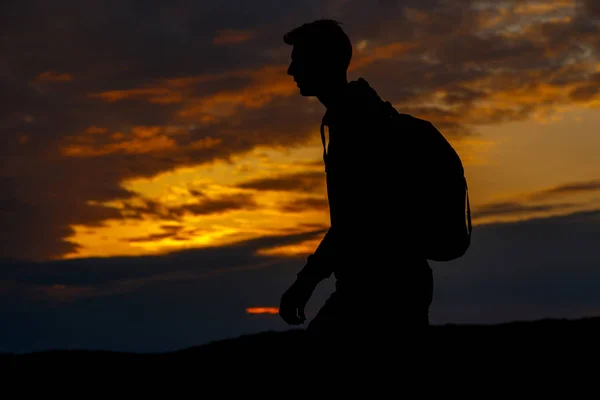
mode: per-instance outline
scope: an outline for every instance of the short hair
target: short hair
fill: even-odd
[[[352,56],[352,45],[350,39],[341,27],[342,23],[332,19],[321,19],[306,23],[292,30],[284,35],[283,39],[286,44],[294,46],[299,45],[318,56],[327,58],[345,70],[349,66]]]

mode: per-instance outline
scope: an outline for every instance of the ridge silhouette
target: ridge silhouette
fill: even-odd
[[[316,345],[338,345],[350,340],[355,347],[364,344],[388,347],[397,342],[397,335],[421,335],[429,326],[429,310],[433,299],[434,279],[428,259],[447,261],[463,256],[469,246],[471,229],[467,187],[460,158],[432,123],[396,111],[390,102],[384,101],[363,77],[348,82],[347,72],[352,56],[352,44],[338,21],[321,19],[297,27],[284,35],[283,41],[292,47],[290,64],[287,72],[297,84],[301,96],[314,96],[327,108],[320,126],[329,206],[330,227],[314,252],[308,258],[292,284],[281,296],[279,314],[288,325],[298,326],[306,322],[305,307],[318,284],[325,279],[335,276],[335,290],[306,328],[308,338]]]
[[[306,352],[306,331],[298,329],[277,332],[266,331],[213,341],[200,345],[165,352],[143,353],[96,350],[63,350],[59,349],[21,354],[0,352],[0,364],[9,370],[38,371],[45,374],[57,368],[63,374],[67,372],[82,372],[88,377],[97,379],[97,375],[89,372],[123,371],[127,377],[131,375],[131,371],[168,372],[178,368],[182,371],[207,376],[224,376],[230,378],[238,378],[254,373],[264,380],[265,374],[287,371],[299,362],[288,355],[296,351]],[[551,359],[549,366],[559,367],[570,364],[562,364],[557,360],[567,356],[573,361],[590,352],[597,331],[600,326],[600,317],[586,317],[576,319],[556,318],[510,322],[490,325],[472,324],[456,324],[434,325],[430,327],[432,340],[426,344],[428,352],[435,355],[437,362],[455,363],[458,358],[462,364],[465,360],[479,361],[465,365],[475,369],[483,369],[489,372],[495,366],[505,372],[502,360],[507,358],[513,368],[524,362],[528,368],[533,363],[542,368],[547,361],[544,356]],[[552,351],[548,352],[548,342],[539,339],[551,332],[560,332],[562,338],[567,339],[553,344]],[[454,369],[439,368],[439,363],[431,375],[437,371],[444,375],[458,370]],[[361,369],[368,372],[373,368],[370,364],[361,363]],[[495,343],[499,337],[504,337],[507,345]],[[462,378],[465,368],[460,368]],[[262,364],[260,368],[256,368],[257,363]],[[385,353],[377,356],[385,358]],[[499,374],[505,384],[504,376]]]

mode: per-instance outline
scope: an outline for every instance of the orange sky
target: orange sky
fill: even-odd
[[[457,149],[466,168],[474,227],[472,245],[466,255],[452,263],[431,263],[436,287],[431,310],[431,323],[483,323],[547,317],[574,317],[596,313],[600,306],[597,238],[600,209],[600,52],[600,2],[596,0],[413,0],[372,2],[352,0],[305,0],[277,2],[256,0],[76,1],[4,0],[1,7],[0,130],[0,321],[11,329],[0,332],[0,351],[71,348],[149,351],[178,348],[253,331],[290,329],[277,314],[278,301],[328,227],[329,219],[319,127],[325,109],[316,99],[302,97],[287,71],[292,49],[283,43],[283,34],[303,23],[320,18],[339,19],[354,45],[349,79],[363,78],[398,110],[431,121]],[[333,279],[319,286],[306,309],[310,319],[325,300]]]
[[[136,67],[136,62],[108,75],[99,67],[85,70],[63,63],[61,68],[38,68],[28,85],[40,94],[66,98],[72,112],[89,107],[89,111],[66,116],[78,122],[53,139],[43,159],[37,159],[35,146],[44,146],[30,127],[60,119],[57,114],[20,112],[21,128],[13,131],[15,152],[22,151],[42,174],[54,170],[70,183],[67,190],[35,188],[44,185],[20,168],[19,160],[8,159],[9,174],[31,186],[31,191],[57,200],[47,202],[48,233],[36,242],[57,241],[26,253],[41,259],[153,254],[188,248],[218,245],[260,236],[308,231],[329,224],[317,124],[325,108],[313,98],[301,98],[286,71],[290,48],[266,33],[269,28],[235,29],[223,27],[214,31],[204,51],[239,53],[239,62],[222,68],[199,68],[197,72],[178,70],[175,62],[161,74],[136,81],[118,79],[118,74]],[[341,8],[338,15],[349,20],[347,30],[355,44],[349,79],[363,77],[400,110],[431,121],[452,141],[465,163],[475,225],[565,213],[599,206],[600,162],[594,151],[600,144],[597,134],[600,64],[591,51],[596,39],[582,29],[581,4],[573,0],[493,3],[476,2],[454,23],[440,14],[409,6],[399,11],[413,31],[395,31],[390,20],[380,20],[380,36],[372,34],[372,23],[352,24],[355,10]],[[308,254],[316,247],[317,240],[264,251],[281,254]],[[261,51],[262,62],[250,63],[243,58],[244,45]],[[565,35],[576,38],[580,47],[575,50]],[[16,249],[6,255],[20,257],[26,254]],[[442,12],[457,13],[452,7]],[[118,119],[120,114],[136,116]]]

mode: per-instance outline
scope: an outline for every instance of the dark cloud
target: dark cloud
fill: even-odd
[[[256,41],[250,46],[238,46],[233,53],[227,46],[213,46],[213,36],[223,29],[252,29],[278,14],[287,12],[289,8],[267,7],[263,4],[242,5],[238,2],[225,1],[213,4],[183,0],[171,2],[167,5],[156,1],[140,2],[132,0],[118,2],[90,1],[84,5],[70,0],[62,1],[62,7],[48,7],[44,1],[29,0],[25,1],[8,1],[2,21],[7,33],[6,47],[10,50],[19,50],[19,45],[28,48],[27,56],[16,57],[21,51],[15,52],[13,58],[21,73],[36,76],[39,68],[52,67],[57,70],[70,71],[72,75],[90,85],[96,90],[134,87],[159,78],[192,75],[219,71],[237,66],[241,57],[247,66],[258,66],[269,60],[257,49],[262,44]],[[75,50],[78,57],[69,57]],[[99,74],[108,79],[98,79]]]
[[[264,66],[268,59],[250,60],[262,53],[256,49],[256,43],[250,48],[236,47],[236,56],[227,63],[225,59],[231,56],[231,49],[215,49],[223,55],[212,54],[213,44],[198,45],[222,28],[222,20],[209,18],[210,13],[188,11],[199,6],[197,2],[176,2],[158,12],[153,2],[143,6],[133,2],[123,2],[120,6],[91,1],[84,9],[77,4],[49,10],[43,2],[6,2],[7,36],[5,53],[10,55],[0,72],[1,97],[5,100],[0,121],[3,164],[3,203],[15,205],[3,215],[3,255],[14,257],[52,258],[71,252],[75,246],[64,239],[72,233],[70,226],[80,223],[86,213],[86,223],[99,223],[115,215],[115,210],[88,206],[88,199],[98,203],[131,197],[131,193],[119,187],[123,180],[138,177],[148,177],[184,165],[192,165],[250,150],[258,143],[273,141],[285,145],[306,139],[310,120],[302,112],[279,117],[285,110],[298,108],[285,101],[259,111],[264,116],[241,110],[234,121],[228,120],[206,127],[190,128],[187,121],[176,121],[182,104],[127,99],[119,102],[106,102],[88,95],[105,90],[145,89],[174,78],[212,74],[217,76],[189,87],[186,93],[192,97],[207,96],[229,89],[239,89],[248,82],[246,77],[219,75],[238,67],[257,68]],[[31,84],[41,75],[57,76],[69,75],[73,79],[59,87]],[[193,17],[208,18],[209,25],[190,21],[190,30],[206,29],[206,38],[189,36],[181,21]],[[132,131],[140,125],[163,128],[155,138],[133,138]],[[234,29],[236,24],[247,25],[248,21],[233,14],[224,20]],[[90,136],[83,133],[93,124],[107,130],[107,134]],[[169,135],[164,127],[174,122],[182,127],[177,135]],[[38,224],[45,226],[34,243],[30,243],[29,236]],[[66,149],[77,149],[81,156],[61,157]],[[202,146],[220,136],[222,146]],[[296,125],[293,133],[284,127],[285,120]],[[228,11],[224,8],[210,11],[222,15]],[[53,201],[46,201],[46,192],[52,193]],[[269,125],[279,128],[265,134]],[[134,20],[125,16],[130,12],[137,16]],[[265,44],[271,46],[267,37]]]
[[[564,17],[564,10],[571,11],[571,20],[567,23],[559,18],[554,20],[533,19],[536,15],[523,16],[516,13],[516,7],[525,3],[518,1],[503,2],[502,7],[486,7],[486,3],[479,1],[450,2],[434,0],[426,2],[407,1],[379,3],[365,10],[359,2],[347,1],[342,9],[357,31],[355,36],[372,40],[374,44],[387,41],[415,42],[419,45],[390,61],[374,63],[358,69],[355,73],[369,79],[384,97],[399,105],[404,111],[429,119],[449,135],[463,135],[471,132],[469,126],[527,119],[539,108],[570,100],[566,98],[540,95],[537,103],[528,103],[519,99],[518,93],[535,92],[543,83],[552,86],[583,85],[573,92],[573,99],[590,100],[597,94],[596,85],[587,83],[595,67],[587,61],[598,57],[599,26],[590,20],[588,12],[573,13],[577,8],[557,7],[555,12],[548,12],[546,16]],[[492,101],[497,91],[515,94],[514,102],[494,104],[494,112],[479,108],[477,101]],[[431,95],[438,90],[445,93],[445,97],[435,99],[443,106],[423,108],[423,102],[432,101]],[[370,15],[378,21],[378,26],[361,23],[362,15]],[[505,31],[518,23],[527,28],[506,36]]]
[[[53,287],[88,287],[92,295],[102,295],[116,293],[154,281],[174,279],[196,279],[212,274],[226,273],[241,268],[254,268],[273,261],[273,257],[260,255],[257,251],[301,242],[318,237],[324,233],[323,229],[314,229],[308,232],[274,236],[267,236],[235,243],[231,245],[181,251],[159,256],[137,256],[64,260],[44,262],[4,261],[0,270],[0,281],[26,285]],[[49,295],[44,301],[53,301]],[[28,301],[24,297],[21,301]]]
[[[369,40],[365,51],[395,43],[411,43],[410,50],[364,64],[351,74],[364,76],[384,98],[397,104],[401,110],[429,119],[448,136],[471,134],[473,125],[526,119],[536,110],[565,100],[588,101],[597,96],[597,75],[588,60],[596,59],[600,35],[596,2],[582,1],[571,22],[543,21],[509,37],[500,33],[522,17],[511,13],[496,26],[490,22],[502,16],[500,8],[476,1],[411,0],[375,2],[367,6],[359,1],[303,1],[275,5],[270,1],[241,2],[229,0],[216,3],[179,0],[168,2],[126,0],[118,2],[63,0],[56,6],[40,0],[2,1],[0,19],[4,34],[0,49],[5,56],[0,71],[0,155],[2,159],[0,203],[7,206],[1,214],[1,255],[20,258],[46,259],[63,256],[77,248],[68,239],[74,225],[98,225],[111,218],[119,218],[118,211],[96,205],[108,201],[130,199],[134,194],[120,187],[123,180],[151,176],[183,166],[196,165],[241,154],[258,146],[286,146],[305,143],[317,128],[323,108],[315,110],[304,98],[280,88],[291,51],[281,40],[286,31],[307,21],[326,16],[341,20],[355,44],[355,62],[362,57],[356,46],[359,40]],[[489,100],[499,91],[520,94],[535,93],[544,84],[560,88],[561,93],[571,93],[571,97],[541,96],[533,103],[516,98],[482,111],[478,102]],[[206,110],[207,101],[223,95],[232,95],[240,101],[208,122],[199,120]],[[136,138],[132,131],[140,126],[161,128],[155,138]],[[91,135],[85,132],[93,125],[107,130],[105,134]],[[119,101],[102,100],[115,93],[128,93]],[[65,149],[79,149],[80,155],[65,156]],[[431,104],[435,92],[445,94]],[[272,92],[259,92],[263,87],[275,87]],[[227,38],[214,45],[215,37]]]
[[[167,231],[169,232],[151,234],[146,236],[137,237],[131,238],[126,239],[127,242],[135,243],[148,242],[154,242],[158,240],[172,238],[177,238],[178,234],[173,232]]]
[[[246,193],[233,194],[207,197],[209,196],[198,196],[198,202],[179,206],[167,206],[155,200],[136,198],[135,204],[127,201],[123,202],[123,209],[119,211],[123,217],[135,219],[144,219],[148,218],[160,220],[176,221],[180,222],[185,214],[196,215],[204,215],[224,213],[229,211],[242,210],[242,209],[249,210],[255,209],[258,205],[255,200],[253,195]],[[177,236],[182,227],[177,225],[172,228],[165,229],[165,235]]]
[[[554,197],[582,193],[600,191],[600,180],[590,180],[592,181],[573,182],[564,184],[548,189],[537,192],[530,195],[530,199],[542,200]]]
[[[593,0],[577,0],[578,4],[580,5],[580,9],[583,14],[587,17],[593,19],[600,19],[600,5],[597,1]]]
[[[45,258],[59,256],[73,250],[73,246],[63,240],[70,235],[69,225],[100,223],[110,217],[118,217],[112,209],[87,204],[87,200],[93,200],[99,203],[113,200],[130,198],[134,194],[120,187],[120,181],[137,177],[150,177],[158,173],[171,170],[178,166],[194,165],[220,157],[226,159],[233,154],[249,151],[265,137],[272,137],[271,141],[285,146],[304,141],[308,138],[310,120],[300,112],[288,116],[286,122],[278,109],[281,105],[263,108],[258,114],[247,113],[239,115],[235,121],[227,121],[210,128],[200,128],[183,135],[163,138],[172,140],[176,146],[144,153],[128,152],[127,148],[144,149],[144,140],[131,141],[113,153],[96,156],[80,157],[60,157],[61,149],[58,144],[37,143],[38,135],[31,131],[21,131],[31,137],[24,146],[15,142],[4,148],[11,151],[4,160],[2,201],[12,205],[2,216],[2,224],[12,242],[2,246],[4,255],[14,257],[28,257]],[[48,233],[47,237],[42,236],[32,244],[29,239],[38,225],[42,225],[53,231],[38,230],[39,234]],[[220,144],[209,146],[201,145],[219,136],[219,132],[224,132]],[[102,150],[101,144],[78,146],[91,152]],[[94,140],[99,141],[106,140],[106,135],[95,135]]]
[[[248,189],[252,189],[262,191],[294,191],[306,193],[309,192],[321,192],[324,187],[324,173],[318,172],[308,172],[304,172],[291,174],[270,178],[264,178],[249,180],[238,185],[239,188]]]
[[[565,213],[564,212],[593,206],[593,200],[587,204],[575,202],[558,202],[547,203],[550,201],[562,198],[570,195],[590,193],[600,190],[600,181],[596,180],[589,181],[572,182],[533,192],[525,196],[521,199],[517,199],[510,201],[499,202],[484,204],[473,210],[473,217],[476,218],[512,216],[519,216],[523,215],[528,216],[538,213],[557,212]]]
[[[597,96],[600,91],[600,71],[591,75],[588,80],[577,87],[570,92],[570,98],[574,101],[587,101],[591,100]]]
[[[299,212],[319,210],[325,211],[329,211],[329,204],[327,198],[314,198],[302,198],[294,200],[281,206],[281,210],[287,212]]]
[[[257,207],[257,204],[252,195],[242,193],[244,194],[239,194],[224,196],[214,199],[203,199],[200,203],[183,206],[182,209],[196,215],[203,215],[221,213],[232,210],[249,209],[253,209]]]
[[[350,0],[344,2],[339,11],[340,18],[348,26],[349,34],[353,40],[365,39],[372,40],[376,42],[397,41],[413,42],[434,37],[438,38],[455,34],[457,30],[461,31],[466,27],[470,27],[476,19],[476,14],[470,10],[470,6],[477,2],[469,0],[458,2],[453,2],[441,0],[399,0],[381,1],[374,3],[369,7],[365,7],[364,3],[359,0]]]
[[[474,217],[480,218],[494,216],[508,216],[529,215],[540,212],[558,211],[575,208],[577,204],[570,203],[548,204],[526,204],[515,202],[503,202],[501,203],[487,204],[478,208],[474,214]]]
[[[52,175],[52,171],[41,169],[37,175],[22,175],[20,179],[16,177],[7,177],[0,179],[3,189],[0,195],[1,212],[0,217],[3,227],[0,231],[0,245],[2,249],[2,256],[29,259],[50,259],[76,250],[76,246],[67,240],[74,232],[70,225],[100,226],[105,220],[122,218],[118,210],[104,206],[87,204],[78,196],[78,190],[99,201],[106,200],[116,197],[127,197],[131,194],[124,189],[105,187],[88,175],[79,175],[76,170],[71,171],[70,181],[61,180],[60,176]],[[27,164],[39,164],[35,159]]]
[[[175,221],[179,222],[181,218],[181,207],[168,207],[157,201],[150,199],[136,199],[136,203],[125,201],[123,203],[123,209],[120,211],[122,216],[127,218],[140,220],[146,218],[151,218],[163,220]]]
[[[246,318],[245,308],[256,303],[272,304],[302,262],[296,257],[277,258],[258,254],[259,250],[301,242],[323,235],[324,229],[299,234],[265,237],[224,246],[178,252],[160,256],[100,258],[38,263],[4,260],[0,264],[0,324],[12,328],[1,332],[0,351],[33,351],[37,349],[58,348],[115,349],[141,351],[151,351],[161,346],[172,349],[220,338],[229,329],[242,332],[263,330],[265,326],[260,320]],[[172,326],[186,324],[187,338],[172,336],[171,328],[165,329],[165,324]],[[267,326],[281,329],[282,324],[267,321]],[[114,337],[111,345],[103,341],[110,336]],[[143,335],[145,329],[152,332]]]
[[[250,316],[244,310],[252,306],[277,306],[282,293],[292,282],[305,261],[304,257],[269,257],[257,255],[258,249],[296,243],[323,234],[325,229],[295,236],[262,238],[224,247],[179,252],[164,256],[99,258],[39,263],[3,262],[0,272],[0,324],[11,327],[0,331],[0,351],[21,352],[59,348],[77,348],[148,352],[173,350],[252,332],[289,329],[277,315]],[[431,317],[433,323],[494,323],[525,319],[576,317],[598,314],[600,298],[598,290],[600,254],[597,250],[600,210],[555,217],[474,227],[472,247],[463,258],[447,263],[431,263],[434,270],[435,288]],[[334,280],[326,280],[317,289],[307,308],[307,317],[311,319],[333,289]]]
[[[86,144],[74,143],[65,133],[60,140],[51,138],[58,130],[49,132],[41,129],[62,129],[77,136],[76,131],[83,132],[99,121],[88,112],[81,116],[74,112],[70,113],[72,120],[48,121],[38,115],[35,123],[14,131],[28,136],[28,142],[22,145],[17,142],[17,133],[8,133],[2,138],[6,141],[3,174],[3,191],[1,195],[6,203],[15,205],[2,215],[2,226],[12,228],[4,234],[12,239],[2,246],[4,255],[14,257],[27,257],[46,258],[59,256],[73,250],[74,246],[63,239],[71,234],[69,226],[75,224],[94,224],[116,216],[114,209],[88,206],[87,200],[102,202],[129,198],[134,194],[120,187],[120,181],[137,177],[150,177],[158,173],[171,170],[178,166],[193,165],[251,150],[257,144],[265,140],[282,145],[289,145],[305,141],[310,131],[310,119],[301,111],[285,115],[282,110],[291,103],[285,101],[265,107],[256,113],[249,111],[240,113],[234,120],[227,120],[209,127],[193,129],[169,136],[164,128],[155,138],[142,139],[133,137],[132,132],[144,118],[144,114],[149,116],[148,123],[165,124],[168,118],[159,119],[170,106],[149,105],[144,112],[135,110],[139,104],[134,102],[132,107],[115,104],[104,107],[99,101],[99,110],[106,108],[107,119],[99,118],[104,127],[108,127],[108,133],[93,135]],[[115,130],[125,134],[124,140],[116,141],[110,137],[112,127],[116,126],[119,115],[123,115],[122,124],[128,130]],[[38,230],[39,234],[48,233],[47,237],[42,236],[34,243],[30,243],[30,232],[39,224],[53,231]],[[65,148],[81,149],[87,156],[60,156]],[[57,114],[65,111],[53,106]],[[215,137],[220,137],[221,142],[213,142]],[[78,105],[85,108],[85,101]],[[313,125],[319,123],[316,116]],[[51,116],[48,109],[48,118],[57,118]],[[32,207],[40,212],[31,212]],[[115,143],[121,143],[120,147],[115,147]],[[151,145],[157,146],[153,151]]]
[[[525,37],[510,38],[500,35],[490,35],[484,38],[476,36],[471,31],[469,35],[455,36],[437,46],[431,53],[440,63],[463,66],[465,62],[471,63],[485,69],[498,68],[527,69],[533,66],[530,62],[543,58],[545,49]]]
[[[600,86],[596,85],[583,85],[577,88],[576,88],[570,93],[570,97],[575,101],[586,101],[596,97],[600,92]]]
[[[546,318],[573,318],[597,314],[600,309],[600,297],[595,286],[600,278],[597,266],[600,261],[600,254],[597,250],[596,239],[600,231],[598,221],[600,210],[595,210],[548,218],[542,218],[514,223],[493,224],[474,228],[472,246],[464,258],[448,263],[433,263],[437,280],[432,317],[434,321],[493,323],[520,320]]]

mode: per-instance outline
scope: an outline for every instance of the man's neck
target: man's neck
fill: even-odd
[[[343,97],[346,87],[348,83],[347,78],[333,84],[328,87],[320,94],[316,96],[321,103],[328,109],[338,104]]]

